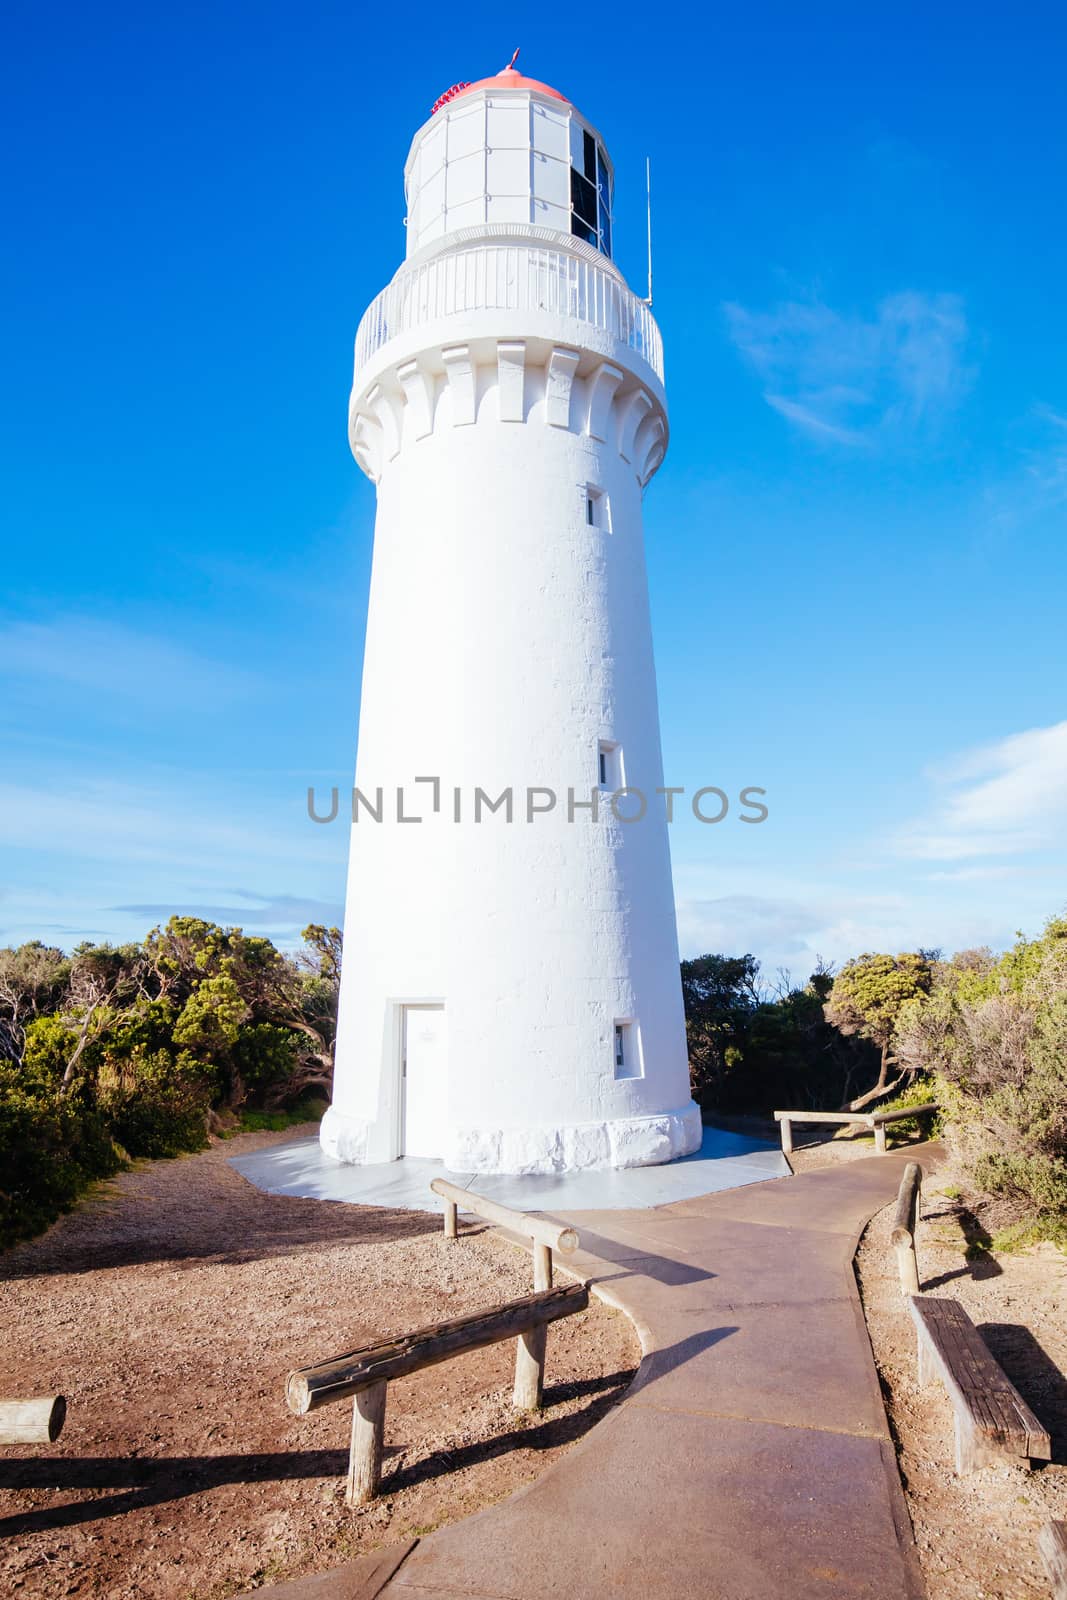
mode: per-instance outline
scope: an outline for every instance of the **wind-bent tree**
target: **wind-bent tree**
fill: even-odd
[[[844,1110],[859,1110],[899,1088],[913,1077],[914,1068],[891,1053],[894,1035],[903,1006],[929,994],[933,976],[930,956],[924,951],[896,955],[867,953],[846,964],[836,977],[824,1009],[826,1020],[846,1036],[857,1035],[873,1043],[880,1051],[879,1073],[874,1086],[846,1103]],[[890,1069],[899,1065],[900,1072],[890,1081]]]
[[[268,993],[272,1015],[294,1035],[294,1063],[285,1082],[268,1093],[268,1103],[278,1103],[316,1088],[330,1095],[332,1084],[340,976],[342,936],[338,928],[312,924],[303,930],[304,948],[294,956],[280,956],[270,969]]]
[[[0,1058],[19,1065],[23,1059],[27,1027],[34,1019],[52,1012],[70,976],[70,959],[59,949],[45,945],[40,941],[31,941],[17,948],[0,949]]]

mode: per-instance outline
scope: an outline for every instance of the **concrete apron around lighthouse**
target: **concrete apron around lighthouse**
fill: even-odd
[[[545,1173],[663,1163],[700,1147],[700,1116],[690,1097],[666,820],[643,540],[642,495],[667,446],[659,331],[610,260],[610,167],[598,134],[556,93],[507,72],[447,104],[417,133],[408,165],[409,259],[360,324],[350,418],[352,449],[379,491],[355,781],[366,804],[352,828],[334,1100],[321,1129],[324,1152],[344,1162],[379,1163],[405,1155],[441,1159],[460,1172]],[[641,820],[619,821],[609,796],[627,786],[650,798]],[[494,171],[517,193],[489,187]]]

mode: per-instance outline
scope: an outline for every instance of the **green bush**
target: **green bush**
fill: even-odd
[[[905,1017],[896,1045],[909,1064],[935,1074],[946,1141],[977,1192],[1005,1199],[1015,1218],[1003,1237],[1067,1241],[1067,922],[1053,919],[1040,939],[1020,942],[997,962],[975,951],[936,966],[933,993]]]
[[[45,1078],[2,1062],[0,1076],[0,1247],[35,1234],[70,1207],[90,1182],[118,1171],[124,1163],[105,1119],[79,1090],[65,1097]]]
[[[206,1121],[210,1098],[201,1076],[180,1058],[176,1064],[167,1051],[159,1051],[148,1057],[134,1058],[126,1067],[118,1081],[102,1086],[99,1092],[100,1107],[118,1144],[132,1157],[166,1158],[206,1147]]]
[[[941,1102],[937,1080],[931,1075],[923,1074],[917,1077],[890,1099],[878,1103],[874,1109],[881,1111],[899,1111],[914,1106]],[[902,1120],[892,1125],[891,1133],[902,1137],[919,1136],[938,1137],[943,1128],[943,1112],[929,1113],[920,1118]]]
[[[117,1170],[128,1157],[170,1157],[204,1147],[211,1113],[215,1127],[230,1125],[244,1108],[294,1105],[292,1112],[261,1112],[280,1128],[316,1113],[307,1107],[310,1090],[329,1091],[342,940],[338,929],[311,924],[304,932],[304,948],[296,955],[277,950],[270,940],[191,917],[173,917],[138,945],[80,944],[68,955],[35,942],[0,952],[0,1246],[38,1231],[74,1202],[89,1182]]]
[[[1054,1157],[1017,1154],[1001,1154],[989,1152],[979,1157],[974,1166],[974,1179],[978,1186],[991,1194],[1011,1196],[1024,1203],[1029,1210],[1052,1217],[1062,1214],[1067,1228],[1067,1161]]]

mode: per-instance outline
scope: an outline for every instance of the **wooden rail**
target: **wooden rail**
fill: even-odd
[[[353,1398],[354,1410],[346,1503],[359,1506],[375,1496],[380,1481],[387,1383],[465,1352],[516,1337],[516,1366],[514,1404],[521,1410],[538,1410],[542,1401],[546,1330],[549,1323],[585,1310],[589,1301],[588,1285],[581,1283],[540,1292],[450,1321],[424,1327],[400,1338],[383,1341],[290,1373],[285,1387],[288,1408],[299,1416],[332,1402]]]
[[[892,1111],[874,1112],[840,1112],[776,1110],[773,1118],[780,1123],[783,1154],[789,1154],[793,1152],[792,1124],[796,1122],[818,1124],[850,1124],[864,1127],[874,1133],[877,1153],[883,1154],[887,1152],[886,1125],[935,1112],[939,1109],[937,1103],[925,1103],[920,1105]]]
[[[67,1400],[61,1394],[27,1400],[0,1400],[0,1444],[39,1443],[52,1443],[58,1438],[65,1421]]]
[[[920,1294],[917,1258],[914,1238],[923,1173],[919,1163],[909,1162],[905,1168],[899,1189],[891,1234],[891,1241],[896,1251],[902,1293],[907,1296]]]
[[[574,1252],[579,1246],[579,1236],[576,1230],[505,1206],[438,1177],[430,1182],[431,1190],[445,1201],[444,1229],[446,1237],[456,1238],[458,1234],[458,1209],[462,1209],[521,1236],[532,1243],[535,1292],[552,1288],[553,1278],[552,1250],[567,1254]]]

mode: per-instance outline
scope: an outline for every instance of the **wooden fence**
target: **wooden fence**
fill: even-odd
[[[430,1188],[445,1200],[445,1234],[457,1239],[459,1207],[518,1235],[533,1246],[534,1292],[524,1297],[358,1349],[290,1373],[285,1387],[290,1411],[300,1416],[332,1402],[353,1399],[353,1418],[346,1500],[349,1505],[360,1505],[376,1496],[380,1481],[388,1382],[465,1353],[511,1338],[517,1340],[513,1404],[522,1411],[538,1410],[542,1403],[548,1324],[587,1309],[590,1289],[584,1282],[553,1288],[553,1249],[569,1255],[579,1247],[576,1231],[503,1206],[442,1179],[434,1179]]]

